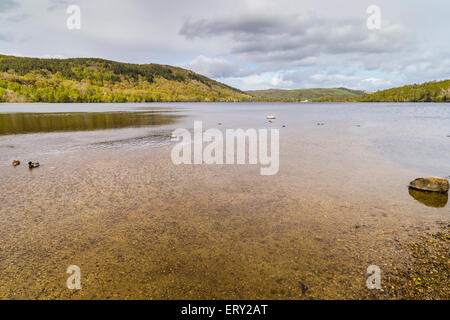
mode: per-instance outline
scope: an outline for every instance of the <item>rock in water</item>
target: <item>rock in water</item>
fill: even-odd
[[[415,180],[410,183],[410,188],[416,189],[418,190],[432,192],[447,193],[449,190],[449,182],[447,179],[435,177],[430,177],[432,178],[419,178]]]

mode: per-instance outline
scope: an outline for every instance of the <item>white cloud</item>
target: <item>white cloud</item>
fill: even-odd
[[[293,86],[294,84],[293,82],[288,80],[288,81],[283,80],[282,76],[278,75],[274,77],[273,77],[270,83],[273,87],[280,88],[284,88],[288,87],[289,88]]]
[[[186,65],[185,67],[194,71],[201,74],[205,75],[209,77],[218,78],[230,77],[236,74],[238,70],[238,68],[235,64],[224,59],[218,58],[210,58],[200,55]]]

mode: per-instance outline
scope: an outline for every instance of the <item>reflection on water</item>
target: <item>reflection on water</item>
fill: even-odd
[[[448,193],[442,194],[444,193],[429,192],[421,191],[410,188],[409,189],[409,193],[414,199],[423,204],[429,207],[439,208],[443,208],[447,205],[448,201]]]
[[[90,131],[98,130],[161,125],[166,125],[174,123],[180,116],[169,113],[153,112],[146,112],[108,112],[104,113],[96,112],[53,113],[12,113],[0,114],[0,135],[52,132]]]

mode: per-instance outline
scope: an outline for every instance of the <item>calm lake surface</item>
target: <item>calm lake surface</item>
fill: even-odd
[[[386,275],[405,265],[409,253],[402,245],[435,228],[437,222],[448,222],[450,215],[449,197],[410,192],[407,187],[411,180],[424,176],[450,177],[450,104],[338,104],[276,103],[168,103],[157,104],[0,104],[0,298],[61,299],[256,299],[363,298],[372,297],[365,286],[367,266],[378,265]],[[280,128],[280,170],[276,176],[260,176],[260,165],[173,165],[170,156],[172,147],[171,134],[176,127],[192,130],[195,120],[203,120],[203,129]],[[79,265],[82,272],[82,291],[70,291],[66,287],[68,265]],[[40,161],[41,167],[31,171],[25,166],[27,161]],[[17,159],[23,163],[15,168],[10,164]],[[270,124],[266,119],[267,114],[277,118]]]

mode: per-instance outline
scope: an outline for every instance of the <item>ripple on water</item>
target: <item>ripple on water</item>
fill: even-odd
[[[128,147],[159,147],[171,144],[171,132],[157,132],[148,135],[142,136],[123,139],[114,140],[97,142],[89,144],[88,148],[101,149],[117,148]]]

